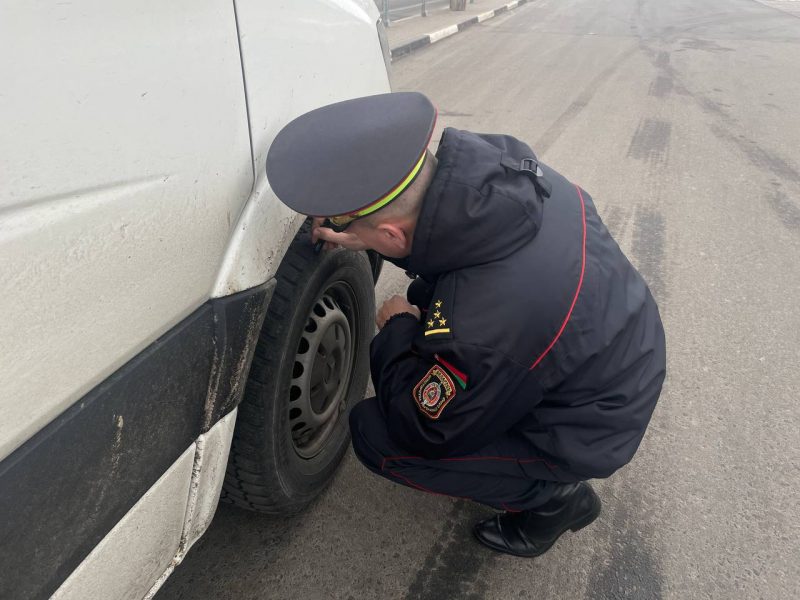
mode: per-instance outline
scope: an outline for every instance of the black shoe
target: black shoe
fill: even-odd
[[[483,544],[494,550],[522,557],[533,557],[541,555],[549,549],[561,535],[569,529],[575,532],[593,522],[600,514],[601,502],[590,486],[584,482],[562,485],[545,504],[534,509],[518,512],[507,512],[476,524],[473,530],[475,536]]]

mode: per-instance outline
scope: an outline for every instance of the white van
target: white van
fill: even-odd
[[[265,176],[265,156],[278,129],[298,114],[338,100],[389,91],[388,49],[374,0],[73,0],[0,3],[0,486],[0,598],[138,599],[151,596],[210,524],[219,498],[262,512],[299,511],[324,488],[347,447],[346,409],[363,396],[368,376],[367,347],[373,333],[374,283],[380,268],[380,257],[344,251],[313,253],[304,219],[277,202]]]

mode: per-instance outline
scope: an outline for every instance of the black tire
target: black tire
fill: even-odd
[[[368,346],[374,330],[373,317],[375,312],[372,268],[366,254],[341,250],[313,253],[306,226],[295,237],[276,275],[277,283],[257,345],[236,424],[221,499],[244,508],[270,514],[298,513],[320,493],[331,479],[347,448],[350,438],[347,416],[351,407],[363,398],[369,374]]]

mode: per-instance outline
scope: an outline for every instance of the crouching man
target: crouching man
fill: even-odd
[[[277,137],[267,160],[269,179],[278,197],[299,212],[314,216],[313,241],[355,250],[372,249],[415,276],[406,298],[394,296],[377,313],[378,334],[371,345],[371,372],[377,396],[358,404],[349,416],[355,453],[367,468],[387,479],[419,490],[472,500],[503,511],[475,525],[476,539],[494,550],[528,558],[542,554],[567,530],[577,531],[597,519],[602,504],[586,480],[607,477],[631,460],[639,445],[656,404],[665,375],[665,339],[657,307],[645,283],[604,227],[588,193],[539,161],[529,147],[513,137],[445,129],[436,156],[427,150],[437,113],[427,98],[418,93],[398,93],[354,99],[317,109],[291,122]]]

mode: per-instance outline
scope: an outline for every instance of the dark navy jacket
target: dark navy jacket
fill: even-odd
[[[437,154],[438,168],[423,203],[409,258],[394,262],[421,277],[409,292],[425,298],[416,302],[426,309],[421,322],[407,314],[391,319],[373,341],[371,349],[372,378],[391,438],[411,453],[433,458],[466,455],[507,434],[529,443],[532,455],[544,459],[533,463],[533,476],[548,479],[579,479],[608,476],[631,459],[639,445],[657,401],[665,375],[665,340],[658,309],[643,279],[625,257],[601,221],[589,195],[550,168],[540,165],[552,192],[547,198],[528,175],[506,167],[534,154],[528,146],[510,136],[482,135],[446,128]]]

